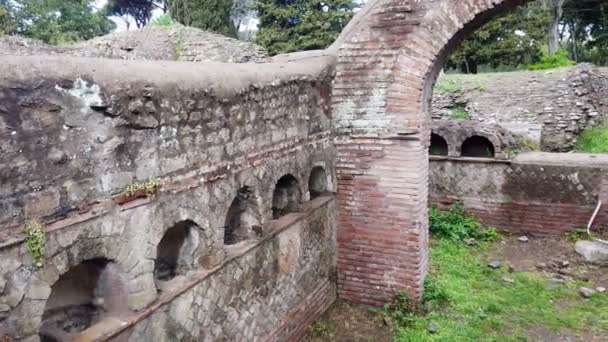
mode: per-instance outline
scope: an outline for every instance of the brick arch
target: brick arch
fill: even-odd
[[[369,0],[364,8],[360,10],[329,50],[337,55],[336,73],[332,100],[334,125],[338,133],[336,140],[337,153],[338,194],[340,201],[340,225],[338,233],[338,293],[343,298],[357,303],[380,305],[392,299],[395,291],[406,290],[415,298],[421,298],[424,278],[428,269],[428,148],[430,140],[430,119],[428,112],[433,86],[446,59],[461,40],[496,15],[521,4],[527,0]]]

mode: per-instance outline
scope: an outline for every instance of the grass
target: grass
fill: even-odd
[[[471,114],[462,107],[456,107],[449,110],[451,111],[449,117],[449,119],[454,120],[470,120],[471,118]]]
[[[592,128],[584,130],[579,134],[577,142],[575,149],[577,152],[594,153],[608,153],[608,126],[604,126],[602,127]]]
[[[42,267],[44,262],[44,256],[46,237],[46,230],[41,224],[36,221],[30,221],[24,226],[23,230],[25,237],[26,247],[31,256],[34,262],[37,267]]]
[[[418,314],[402,313],[396,317],[407,317],[407,319],[394,320],[396,327],[395,341],[527,341],[526,333],[530,328],[541,327],[551,332],[558,332],[563,329],[576,335],[586,332],[608,328],[608,295],[595,295],[588,301],[582,300],[576,291],[581,284],[573,281],[552,290],[547,287],[548,280],[536,273],[508,273],[507,269],[492,270],[486,265],[485,256],[494,243],[480,238],[477,243],[470,246],[466,244],[456,236],[436,235],[431,242],[431,270],[425,285],[427,293],[425,296],[426,306],[433,308],[430,312]],[[470,222],[470,218],[456,218],[459,212],[452,210],[444,222],[446,226],[463,222],[469,227],[461,230],[479,229],[478,225]],[[437,332],[432,334],[427,331],[431,323],[437,327]],[[514,283],[507,283],[502,279],[506,276],[515,279]],[[469,232],[460,236],[484,236]],[[435,217],[435,225],[440,217],[436,212]]]

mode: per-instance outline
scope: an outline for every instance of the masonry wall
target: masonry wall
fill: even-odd
[[[580,228],[586,227],[599,201],[605,201],[602,209],[595,222],[594,229],[604,229],[608,227],[607,177],[608,171],[608,158],[603,156],[551,153],[525,153],[512,160],[501,160],[471,158],[431,157],[430,168],[430,203],[444,207],[460,202],[485,224],[510,231],[543,235],[560,234]]]
[[[335,160],[329,105],[331,100],[332,58],[323,57],[285,64],[242,65],[120,61],[50,57],[2,57],[0,87],[0,314],[0,334],[37,342],[43,313],[54,283],[70,270],[87,260],[102,259],[113,263],[117,279],[124,283],[128,313],[108,319],[87,334],[103,338],[126,322],[136,341],[159,333],[154,328],[164,326],[167,341],[179,336],[201,339],[289,340],[334,300],[335,204],[327,195],[309,203],[308,179],[314,166],[324,168],[328,194],[336,191]],[[158,293],[154,272],[158,244],[169,228],[183,222],[192,225],[180,254],[181,274]],[[231,246],[223,245],[227,209],[243,187],[251,191],[258,225],[245,241]],[[279,178],[289,174],[298,181],[299,211],[273,221],[273,192]],[[47,233],[43,267],[36,266],[24,244],[23,226],[32,219],[42,223]],[[152,178],[158,178],[160,186],[152,195],[130,199],[125,190],[129,185]],[[201,303],[195,320],[191,306],[194,299]],[[207,315],[214,321],[204,323],[205,329],[198,323]],[[244,320],[250,328],[237,327]],[[149,317],[149,323],[136,324]]]

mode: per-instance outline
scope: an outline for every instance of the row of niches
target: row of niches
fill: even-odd
[[[465,139],[460,148],[460,157],[485,158],[495,158],[495,150],[494,145],[490,140],[485,137],[475,135]],[[448,156],[449,148],[447,141],[440,135],[433,133],[431,135],[431,141],[429,149],[429,154],[433,156]]]
[[[42,342],[69,341],[90,327],[106,319],[125,317],[131,312],[128,306],[128,291],[124,271],[116,261],[102,258],[84,261],[64,273],[51,287],[51,292],[45,307],[39,332],[39,336]],[[201,228],[193,220],[182,220],[166,230],[156,249],[156,258],[154,262],[154,275],[157,291],[162,292],[170,283],[174,284],[190,270],[193,263],[191,259],[198,238],[197,231]],[[229,249],[238,244],[261,237],[264,223],[260,200],[253,187],[244,186],[237,190],[233,200],[225,216],[224,233],[224,246]],[[272,219],[276,220],[286,215],[300,211],[304,200],[298,179],[290,174],[286,174],[277,181],[274,189],[272,201]],[[318,165],[312,169],[308,182],[309,195],[310,201],[329,191],[326,171]]]

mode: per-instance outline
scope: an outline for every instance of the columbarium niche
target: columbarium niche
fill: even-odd
[[[447,156],[448,154],[448,145],[445,139],[439,135],[432,132],[431,137],[431,141],[429,149],[429,153],[430,155],[441,156]]]
[[[321,195],[327,191],[327,179],[325,171],[321,166],[317,166],[312,169],[309,179],[309,194],[311,200]]]
[[[253,236],[253,233],[261,234],[261,226],[260,213],[254,192],[252,188],[245,186],[237,191],[237,194],[230,206],[226,215],[224,230],[224,245],[232,245],[241,242]]]
[[[177,276],[185,273],[188,267],[189,255],[192,249],[193,241],[191,230],[198,228],[197,224],[190,220],[185,220],[177,223],[166,231],[163,237],[157,247],[157,254],[155,262],[154,275],[158,286],[160,282],[165,282],[170,280]]]
[[[128,310],[126,287],[122,278],[122,273],[117,264],[102,258],[84,261],[61,276],[51,287],[51,293],[47,301],[42,317],[42,323],[39,335],[42,342],[53,342],[70,341],[77,335],[106,317],[124,315]]]
[[[288,174],[280,178],[275,187],[273,195],[272,207],[273,219],[277,219],[289,213],[295,212],[299,211],[301,202],[301,195],[298,180],[293,176]]]
[[[491,158],[494,158],[495,152],[494,145],[487,138],[479,136],[472,136],[464,141],[461,148],[461,155],[464,157]]]

